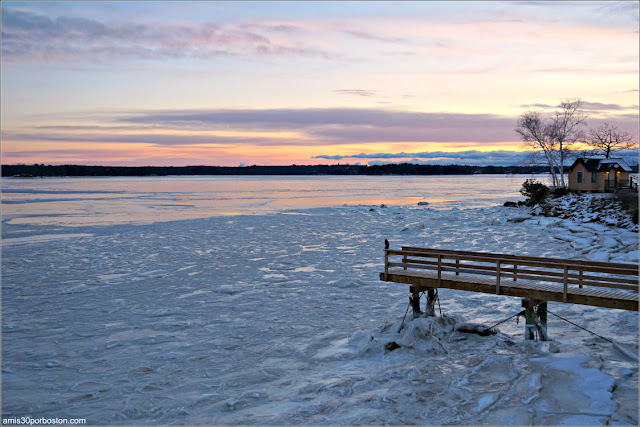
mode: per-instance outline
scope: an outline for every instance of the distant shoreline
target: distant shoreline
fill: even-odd
[[[548,167],[542,166],[481,166],[459,165],[422,165],[404,163],[367,166],[363,165],[311,165],[225,167],[221,166],[100,166],[78,165],[46,165],[42,164],[26,165],[2,165],[2,177],[57,177],[80,176],[162,176],[201,175],[222,176],[245,175],[363,175],[371,176],[382,175],[462,175],[485,174],[521,174],[544,173],[548,172]]]

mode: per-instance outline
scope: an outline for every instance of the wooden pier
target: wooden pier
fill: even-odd
[[[543,318],[546,325],[546,305],[547,301],[638,311],[638,265],[633,264],[598,262],[489,253],[406,247],[399,250],[385,249],[385,271],[380,273],[380,279],[384,281],[410,284],[411,300],[414,313],[420,313],[420,292],[427,292],[426,313],[432,316],[438,288],[445,288],[522,298],[529,326]]]

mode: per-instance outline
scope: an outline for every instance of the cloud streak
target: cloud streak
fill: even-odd
[[[453,147],[468,147],[494,145],[516,147],[520,145],[514,130],[518,117],[488,114],[426,113],[396,110],[357,108],[309,108],[305,109],[216,109],[144,111],[129,113],[111,113],[102,117],[96,116],[91,119],[100,124],[96,126],[84,125],[73,126],[62,123],[54,126],[40,125],[33,127],[32,131],[12,132],[3,129],[3,139],[9,141],[141,143],[159,146],[179,146],[219,144],[241,146],[319,146],[388,143],[409,143],[413,144],[446,143]],[[625,131],[637,128],[638,116],[634,114],[617,114],[609,120]],[[588,103],[594,107],[616,110],[617,104]],[[528,104],[529,107],[554,108],[543,104]],[[591,127],[596,126],[603,118],[588,121]],[[404,153],[407,158],[414,154]],[[627,107],[618,107],[623,112]]]
[[[48,133],[3,133],[3,139],[7,141],[67,142],[72,143],[106,143],[129,144],[144,144],[156,146],[192,146],[205,145],[209,147],[239,146],[245,145],[252,146],[275,146],[300,145],[303,141],[296,139],[261,137],[244,137],[205,135],[183,135],[172,133],[134,134],[114,134],[108,133],[104,134],[88,133],[83,134],[69,133],[54,134]],[[319,142],[312,142],[308,145],[323,145]]]
[[[417,152],[409,153],[405,152],[391,153],[363,153],[352,155],[324,155],[314,156],[315,159],[341,160],[348,159],[368,159],[385,160],[400,159],[425,160],[435,160],[439,162],[448,162],[452,163],[471,162],[474,164],[479,161],[485,164],[506,165],[515,165],[522,162],[529,152],[519,152],[503,150],[489,151],[468,150],[455,152],[447,151]]]
[[[185,24],[175,23],[153,25],[133,22],[109,23],[87,18],[61,16],[54,18],[32,12],[2,7],[2,53],[4,61],[15,62],[58,62],[67,60],[102,61],[133,58],[146,60],[168,58],[177,59],[190,58],[203,59],[224,56],[243,57],[278,56],[329,58],[335,55],[323,49],[295,41],[275,41],[262,34],[239,27],[218,25],[213,23]],[[281,31],[287,31],[282,26]]]
[[[117,120],[123,123],[142,125],[161,125],[196,130],[238,129],[261,130],[299,130],[324,143],[353,143],[391,141],[432,142],[506,142],[514,140],[513,128],[515,123],[515,118],[489,114],[426,113],[379,109],[317,108],[302,109],[224,110],[205,110],[150,112],[123,116]]]
[[[582,101],[582,108],[587,112],[599,112],[622,111],[638,111],[638,105],[633,105],[625,106],[618,104],[608,103],[592,102]],[[531,109],[557,109],[561,107],[558,105],[554,105],[538,103],[532,104],[525,104],[521,105],[522,108]]]
[[[353,159],[366,159],[371,160],[368,164],[372,165],[376,164],[397,163],[405,162],[423,164],[451,164],[484,165],[504,166],[523,165],[531,155],[533,151],[520,151],[520,152],[504,150],[485,151],[471,150],[453,152],[449,151],[414,152],[410,153],[405,152],[391,153],[363,153],[351,155],[320,155],[312,157],[315,159],[338,160]],[[625,150],[617,154],[617,155],[625,158],[632,162],[637,159],[638,150]],[[393,160],[404,159],[400,161]]]
[[[357,89],[344,89],[342,90],[334,90],[335,93],[342,95],[351,95],[362,96],[367,97],[374,96],[376,91],[371,90]]]
[[[344,33],[359,39],[364,39],[364,40],[380,42],[391,43],[406,43],[406,39],[394,37],[389,37],[364,31],[350,30],[343,30]]]

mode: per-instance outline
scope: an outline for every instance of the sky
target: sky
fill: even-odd
[[[426,164],[512,165],[522,163],[525,153],[515,129],[518,116],[531,109],[550,115],[562,99],[582,98],[589,130],[607,122],[629,132],[637,142],[639,117],[639,2],[633,1],[382,2],[221,2],[1,2],[2,164],[199,165],[376,164],[407,161]]]

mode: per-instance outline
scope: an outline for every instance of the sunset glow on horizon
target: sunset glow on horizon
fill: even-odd
[[[608,121],[638,138],[639,23],[637,2],[45,2],[7,2],[2,3],[2,164],[27,163],[113,165],[301,165],[350,163],[373,164],[407,161],[428,164],[512,165],[522,162],[523,150],[514,130],[518,116],[529,109],[551,113],[562,98],[582,98],[589,129]]]

